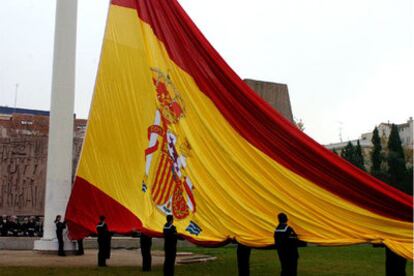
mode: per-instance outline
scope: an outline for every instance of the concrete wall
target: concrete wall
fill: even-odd
[[[44,185],[46,174],[47,144],[47,137],[30,137],[30,139],[14,138],[13,139],[5,138],[0,138],[0,214],[13,215],[43,215],[45,185]]]
[[[27,216],[32,215],[39,216],[43,216],[44,212],[45,183],[46,179],[47,149],[48,138],[43,136],[20,136],[22,137],[4,138],[0,138],[0,215],[8,215]],[[82,143],[82,138],[74,138],[74,142],[73,151],[74,155],[73,162],[73,176],[74,174],[79,157]]]
[[[245,79],[244,82],[249,85],[249,87],[253,89],[258,95],[272,106],[276,110],[282,114],[288,120],[293,123],[293,116],[288,89],[286,84],[275,83],[255,80],[249,79]]]
[[[37,237],[0,237],[0,250],[32,250],[34,246],[34,241],[40,239]],[[139,238],[123,237],[113,237],[111,243],[111,247],[114,249],[135,249],[140,248]],[[85,249],[97,249],[97,242],[96,238],[86,238],[83,243]],[[153,238],[153,244],[152,248],[161,250],[163,247],[164,241],[163,239]],[[190,247],[195,245],[187,241],[183,240],[179,240],[176,247]]]

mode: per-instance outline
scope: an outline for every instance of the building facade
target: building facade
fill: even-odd
[[[331,150],[335,150],[339,155],[343,149],[350,141],[355,147],[359,140],[364,158],[365,167],[369,169],[371,166],[370,154],[373,147],[372,141],[373,132],[362,133],[359,139],[325,145],[325,147]],[[413,118],[411,117],[404,123],[400,124],[396,124],[405,154],[405,158],[408,166],[413,166]],[[388,122],[389,123],[380,123],[377,127],[382,144],[383,149],[386,149],[389,136],[391,132],[392,124]]]
[[[245,79],[244,81],[253,91],[268,103],[276,110],[288,120],[292,123],[294,122],[291,104],[288,89],[288,85],[284,84],[262,81],[255,80],[251,79]]]
[[[36,215],[43,215],[44,209],[44,203],[47,157],[49,121],[49,112],[45,111],[15,108],[0,107],[0,214],[21,216]],[[74,127],[73,162],[74,166],[73,175],[78,161],[83,138],[86,127],[86,120],[78,119],[74,118],[75,122]]]

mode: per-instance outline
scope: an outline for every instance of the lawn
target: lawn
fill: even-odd
[[[385,268],[384,248],[374,248],[370,246],[334,247],[312,247],[300,248],[299,275],[384,275]],[[176,275],[237,275],[237,269],[235,247],[213,248],[192,248],[181,248],[180,251],[191,251],[196,253],[213,255],[217,257],[216,261],[206,263],[186,265],[180,265],[176,267]],[[0,271],[0,275],[83,275],[87,276],[96,275],[162,275],[162,267],[154,267],[151,273],[142,273],[138,267],[77,268],[34,268],[12,267],[2,267]],[[251,271],[251,275],[279,275],[279,265],[275,250],[253,250],[250,263]],[[413,275],[412,271],[413,269],[412,262],[407,262],[407,275]]]

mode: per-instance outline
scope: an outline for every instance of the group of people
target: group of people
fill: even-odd
[[[167,216],[167,221],[163,228],[164,240],[165,261],[164,262],[164,275],[168,276],[170,275],[174,275],[174,269],[177,249],[177,243],[178,237],[176,229],[173,223],[174,221],[172,214]],[[98,266],[106,266],[106,260],[110,258],[111,244],[111,234],[105,221],[105,217],[100,215],[99,222],[96,227],[98,246]],[[151,265],[152,261],[151,254],[152,238],[144,233],[140,233],[140,246],[143,260],[142,271],[151,271]]]
[[[292,276],[297,274],[297,261],[299,257],[298,251],[298,247],[302,246],[306,246],[306,242],[300,241],[294,230],[287,224],[288,220],[287,215],[281,212],[278,216],[279,224],[276,228],[274,234],[275,247],[276,247],[281,265],[281,276]],[[165,276],[170,276],[174,275],[174,271],[177,249],[177,244],[179,237],[175,226],[174,225],[174,217],[171,215],[166,215],[166,222],[163,228],[164,244],[164,250],[165,256],[164,260],[163,271]],[[152,238],[144,233],[141,233],[140,238],[140,243],[142,258],[142,271],[151,271],[151,254]],[[249,275],[249,261],[251,248],[238,243],[237,251],[238,269],[239,275],[244,276]],[[98,240],[99,238],[99,229],[98,231]],[[100,225],[98,223],[97,230]]]
[[[164,244],[164,256],[165,254],[163,269],[164,275],[169,276],[174,275],[174,271],[177,249],[177,244],[179,237],[177,233],[176,227],[174,225],[174,217],[171,215],[166,215],[166,222],[163,228]],[[140,233],[140,245],[142,257],[142,270],[145,272],[151,271],[151,264],[152,260],[151,255],[152,237],[144,233]]]
[[[61,215],[57,215],[54,222],[56,226],[56,235],[58,243],[58,255],[61,256],[66,256],[64,249],[64,231],[66,228],[66,222],[62,220]],[[83,239],[79,239],[81,240],[77,240],[78,248],[76,255],[84,255],[83,243]]]
[[[11,216],[3,215],[0,220],[0,236],[7,236],[20,237],[24,236],[31,237],[41,237],[43,234],[43,218],[41,217],[29,216],[23,217]]]
[[[299,255],[298,252],[298,247],[302,247],[307,246],[307,243],[298,239],[298,237],[292,227],[287,224],[288,218],[286,214],[280,213],[278,216],[278,221],[279,223],[275,229],[274,234],[274,247],[276,248],[279,259],[281,266],[281,276],[292,276],[297,275],[297,267]],[[240,276],[248,276],[250,271],[249,264],[251,248],[246,246],[242,244],[238,244],[237,249],[237,255],[238,271]]]
[[[284,213],[279,213],[277,217],[279,222],[274,231],[274,243],[273,248],[276,248],[281,267],[280,276],[293,276],[297,275],[297,271],[299,255],[298,248],[307,246],[306,242],[300,240],[292,227],[288,225],[288,216]],[[174,221],[173,216],[169,215],[163,229],[165,258],[163,268],[165,276],[174,275],[174,269],[177,249],[176,249],[178,237],[176,229],[173,223]],[[405,275],[406,260],[402,257],[398,255],[386,248],[386,275],[389,276]],[[237,249],[237,256],[238,272],[239,276],[248,276],[250,272],[249,264],[251,248],[242,244],[238,244]],[[143,271],[151,271],[151,237],[141,233],[141,250],[143,261]]]
[[[298,247],[307,246],[307,243],[299,239],[293,228],[288,225],[288,219],[287,215],[283,213],[278,213],[278,220],[279,223],[275,229],[274,234],[274,248],[276,248],[281,267],[281,276],[293,276],[297,275],[297,268],[299,255],[298,252]],[[177,242],[179,237],[174,222],[174,217],[171,215],[167,215],[165,224],[163,228],[165,257],[163,269],[164,275],[169,276],[174,275],[174,271],[177,248]],[[98,266],[106,266],[106,260],[110,258],[111,242],[111,234],[105,221],[105,217],[100,215],[99,222],[96,227],[98,246]],[[386,252],[386,275],[405,275],[405,259],[393,253],[387,247]],[[238,243],[237,250],[238,271],[240,276],[249,276],[249,263],[251,248]],[[151,271],[151,254],[152,238],[144,233],[141,233],[140,238],[141,251],[143,260],[142,271]],[[63,239],[62,234],[63,230],[66,226],[65,222],[61,222],[60,216],[57,216],[55,220],[57,237],[59,242],[59,256],[63,250]],[[395,274],[396,270],[400,273]]]
[[[106,260],[110,258],[111,240],[111,234],[108,229],[104,216],[99,216],[99,222],[96,227],[98,246],[98,266],[106,266]],[[56,235],[58,243],[58,256],[65,256],[64,247],[64,231],[66,228],[66,222],[62,220],[61,215],[57,215],[54,222],[56,226]],[[83,240],[82,239],[78,240],[77,239],[78,249],[76,253],[78,255],[83,255],[84,253],[83,244]]]

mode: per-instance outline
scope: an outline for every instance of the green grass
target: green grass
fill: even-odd
[[[300,249],[299,270],[298,275],[385,275],[385,265],[384,248],[374,248],[370,246],[354,246],[350,247],[309,247]],[[196,253],[212,255],[217,257],[216,261],[200,264],[182,265],[176,266],[176,275],[210,275],[214,276],[223,275],[237,275],[236,251],[235,247],[226,247],[222,248],[181,248],[180,251],[190,251]],[[35,268],[13,267],[0,267],[0,275],[74,275],[78,276],[105,275],[162,275],[162,267],[154,267],[152,273],[142,273],[139,267],[73,268]],[[279,264],[275,250],[253,250],[250,261],[251,275],[279,275]],[[412,262],[407,262],[407,275],[412,275],[413,266]]]

